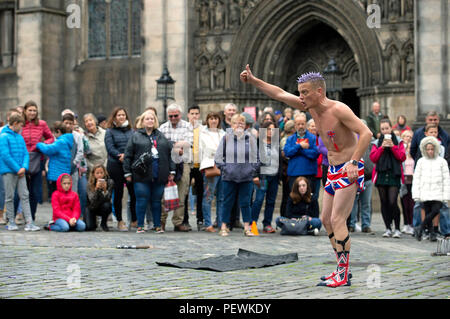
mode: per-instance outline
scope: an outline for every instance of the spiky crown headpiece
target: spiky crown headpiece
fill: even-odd
[[[298,83],[304,83],[312,81],[319,81],[317,80],[325,81],[325,80],[322,75],[318,72],[308,72],[310,73],[305,73],[298,77]]]

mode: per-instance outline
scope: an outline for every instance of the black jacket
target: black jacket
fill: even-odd
[[[89,210],[94,211],[100,209],[104,202],[111,202],[112,195],[114,186],[114,181],[110,178],[109,178],[105,181],[107,181],[107,190],[108,191],[104,192],[100,190],[94,190],[92,191],[88,185],[87,190],[87,206]]]
[[[126,145],[133,134],[133,130],[129,128],[113,127],[115,128],[110,128],[106,130],[105,137],[105,145],[107,150],[108,156],[108,162],[113,162],[121,164],[119,160],[119,154],[124,153]]]
[[[294,204],[292,199],[289,195],[288,197],[287,206],[286,210],[287,218],[300,218],[305,215],[314,217],[314,212],[317,205],[317,201],[313,201],[312,199],[310,203],[307,203],[302,201],[296,204]]]
[[[167,184],[169,173],[176,170],[175,164],[172,160],[171,155],[172,145],[168,139],[159,130],[155,129],[149,137],[145,130],[143,128],[136,131],[129,140],[125,150],[124,162],[123,163],[124,175],[131,174],[133,182],[152,182],[152,175],[151,168],[146,176],[139,175],[132,171],[131,167],[133,162],[140,157],[143,153],[151,151],[152,144],[150,138],[151,137],[156,140],[156,142],[159,159],[158,183]]]

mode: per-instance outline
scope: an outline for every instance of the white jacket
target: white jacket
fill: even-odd
[[[450,178],[448,165],[445,159],[439,156],[440,146],[438,140],[435,138],[430,136],[422,139],[420,145],[420,149],[422,153],[422,157],[418,161],[414,173],[412,187],[412,196],[414,200],[422,202],[427,201],[445,201],[450,200]],[[426,145],[431,143],[433,145],[435,150],[433,159],[427,156],[426,149]]]
[[[215,163],[214,159],[216,152],[221,140],[225,133],[222,129],[218,129],[218,131],[212,131],[206,127],[203,129],[201,129],[199,136],[199,148],[200,170],[210,167],[213,167]]]

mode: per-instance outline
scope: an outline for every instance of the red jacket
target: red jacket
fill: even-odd
[[[54,138],[46,122],[42,120],[39,120],[39,124],[35,126],[34,122],[26,121],[22,129],[22,133],[21,134],[25,141],[28,152],[32,152],[36,151],[36,145],[38,142],[42,142],[43,137],[44,139],[43,143],[50,144],[54,142]]]
[[[77,221],[80,217],[81,213],[80,203],[78,195],[76,192],[72,191],[72,180],[69,174],[64,173],[59,176],[57,180],[57,190],[53,192],[51,202],[53,210],[53,221],[56,221],[58,219],[62,219],[68,222],[70,219],[75,218]],[[71,188],[67,192],[62,189],[61,180],[64,175],[69,176],[71,180]]]
[[[378,140],[375,140],[371,150],[370,156],[370,160],[375,164],[373,168],[372,179],[373,183],[375,184],[377,180],[377,177],[376,164],[379,160],[384,151],[383,147],[377,147]],[[397,160],[401,163],[406,160],[406,156],[405,149],[403,143],[399,142],[398,145],[394,145],[391,149],[392,152],[396,160]],[[401,180],[403,184],[405,182],[403,170],[403,165],[400,164],[401,172]]]

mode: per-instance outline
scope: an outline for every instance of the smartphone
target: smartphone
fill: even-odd
[[[384,139],[392,139],[392,138],[391,134],[385,134],[384,137]]]

